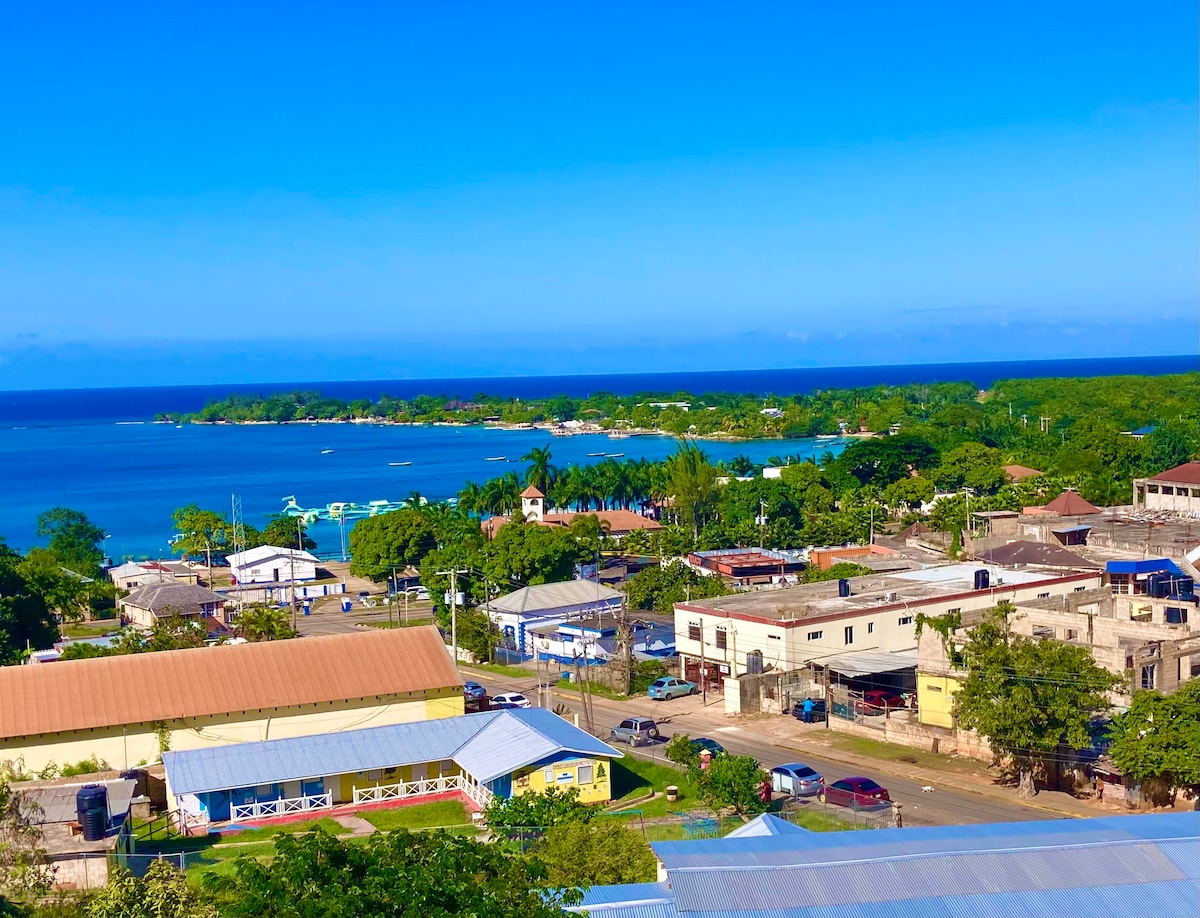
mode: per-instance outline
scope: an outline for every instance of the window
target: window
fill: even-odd
[[[780,640],[781,636],[777,634],[768,634],[768,638],[771,639],[776,640]]]
[[[947,614],[952,614],[961,612],[961,607],[955,607],[947,609]]]
[[[1141,689],[1151,689],[1155,688],[1155,674],[1156,664],[1141,667]]]
[[[854,626],[846,626],[844,630],[844,642],[848,645],[854,642]]]
[[[926,688],[928,692],[938,693],[942,693],[942,687],[935,685],[931,684],[927,684]]]
[[[903,626],[908,625],[913,623],[914,617],[910,615],[899,617],[898,621],[898,625]]]
[[[868,622],[867,627],[867,634],[873,634],[874,630],[874,622]]]
[[[1191,498],[1200,498],[1200,488],[1191,488]]]
[[[1067,629],[1066,636],[1066,641],[1073,641],[1078,639],[1078,631],[1075,629]]]
[[[1049,598],[1051,594],[1048,591],[1043,593],[1038,593],[1036,598],[1042,599]]]
[[[1086,586],[1079,586],[1074,588],[1075,593],[1076,592],[1082,592],[1086,590]]]
[[[701,640],[701,624],[697,622],[688,622],[688,639],[697,642]]]
[[[1155,494],[1159,493],[1159,486],[1155,484],[1148,484],[1147,489],[1148,493],[1152,493]]]
[[[723,627],[717,627],[715,634],[715,645],[717,649],[725,649],[727,646],[727,630]]]
[[[582,784],[592,784],[594,781],[594,766],[590,763],[585,765],[580,765],[577,770],[577,783]]]
[[[547,785],[555,783],[555,773],[553,767],[544,769],[543,780]]]
[[[823,631],[820,630],[808,632],[807,636],[807,640],[810,641],[821,640],[823,636]]]
[[[373,769],[367,771],[366,776],[368,780],[376,781],[381,780],[383,776],[382,769]]]

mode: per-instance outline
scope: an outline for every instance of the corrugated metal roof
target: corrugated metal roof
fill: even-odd
[[[669,903],[673,901],[669,884],[657,883],[623,884],[607,886],[593,886],[585,891],[584,898],[579,908],[592,908],[612,903]]]
[[[480,783],[489,781],[560,752],[621,757],[621,753],[545,709],[499,711],[317,735],[164,753],[163,760],[173,794],[198,793],[312,778],[440,760],[453,760]]]
[[[570,581],[529,586],[488,602],[488,607],[495,612],[526,613],[601,605],[605,606],[620,602],[621,594],[609,588],[590,581],[576,580]]]
[[[292,706],[388,696],[461,686],[462,681],[436,628],[425,626],[399,629],[373,629],[359,633],[56,662],[52,665],[0,667],[0,737],[36,736],[44,734]]]
[[[809,834],[810,831],[771,814],[763,814],[725,835],[724,839],[803,834]]]
[[[1129,574],[1152,573],[1165,572],[1182,576],[1183,572],[1174,562],[1168,559],[1149,559],[1145,560],[1111,560],[1107,562],[1105,569],[1107,573]]]
[[[77,818],[76,799],[79,791],[85,783],[19,788],[25,797],[40,809],[35,813],[34,823],[44,824],[74,822]],[[104,784],[107,791],[107,803],[109,818],[122,817],[129,811],[131,798],[136,794],[137,781],[130,779],[112,779],[88,784]]]
[[[815,661],[849,678],[878,673],[890,672],[917,666],[917,649],[913,648],[894,652],[870,651],[862,651],[838,654]]]

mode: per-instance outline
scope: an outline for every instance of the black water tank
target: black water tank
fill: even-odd
[[[1165,598],[1169,595],[1170,589],[1170,574],[1155,573],[1149,576],[1147,584],[1147,592],[1150,597],[1155,598]]]
[[[986,569],[979,569],[974,572],[974,590],[981,590],[988,589],[990,584],[990,572]]]
[[[838,579],[838,593],[839,597],[848,597],[851,595],[850,582],[848,579]]]
[[[105,838],[108,822],[108,810],[107,791],[105,786],[93,784],[82,787],[77,793],[76,802],[77,819],[82,829],[83,838],[87,841],[99,841]]]

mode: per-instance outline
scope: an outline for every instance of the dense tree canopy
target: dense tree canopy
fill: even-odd
[[[52,645],[58,634],[53,615],[37,581],[28,579],[22,557],[0,540],[0,665],[12,664],[23,658],[27,649],[45,649]]]
[[[37,522],[38,535],[49,539],[48,548],[58,559],[62,565],[81,575],[89,577],[99,577],[104,554],[103,549],[105,533],[82,512],[64,507],[57,507],[39,514]]]
[[[534,847],[532,854],[547,866],[549,884],[556,888],[572,888],[616,884],[653,882],[656,877],[656,858],[643,837],[615,820],[597,820],[590,822],[569,822],[551,827]]]
[[[407,508],[358,521],[350,532],[351,573],[378,581],[385,579],[393,569],[419,565],[426,555],[438,545],[434,525],[421,510]]]
[[[1116,717],[1112,726],[1110,755],[1122,774],[1142,784],[1144,796],[1162,803],[1173,803],[1178,788],[1200,784],[1200,680],[1194,679],[1183,684],[1176,693],[1166,696],[1151,690],[1137,692],[1128,711]]]
[[[710,577],[699,574],[691,567],[679,560],[673,560],[658,566],[646,567],[630,578],[625,587],[629,608],[636,610],[656,611],[669,615],[675,604],[690,598],[699,599],[723,595],[731,591],[720,577]]]

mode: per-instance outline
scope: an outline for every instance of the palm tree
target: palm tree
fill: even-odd
[[[413,490],[402,504],[411,509],[420,509],[428,503],[425,498],[421,495],[419,491]]]
[[[278,607],[264,606],[251,606],[242,611],[237,620],[236,629],[238,635],[251,642],[255,642],[288,639],[294,637],[295,633],[290,626],[286,612]]]
[[[533,447],[526,455],[522,457],[522,461],[531,462],[525,473],[525,483],[540,490],[548,495],[558,471],[550,464],[551,454],[549,447]]]
[[[482,505],[483,487],[472,481],[468,481],[458,493],[458,507],[469,513],[483,513]]]

